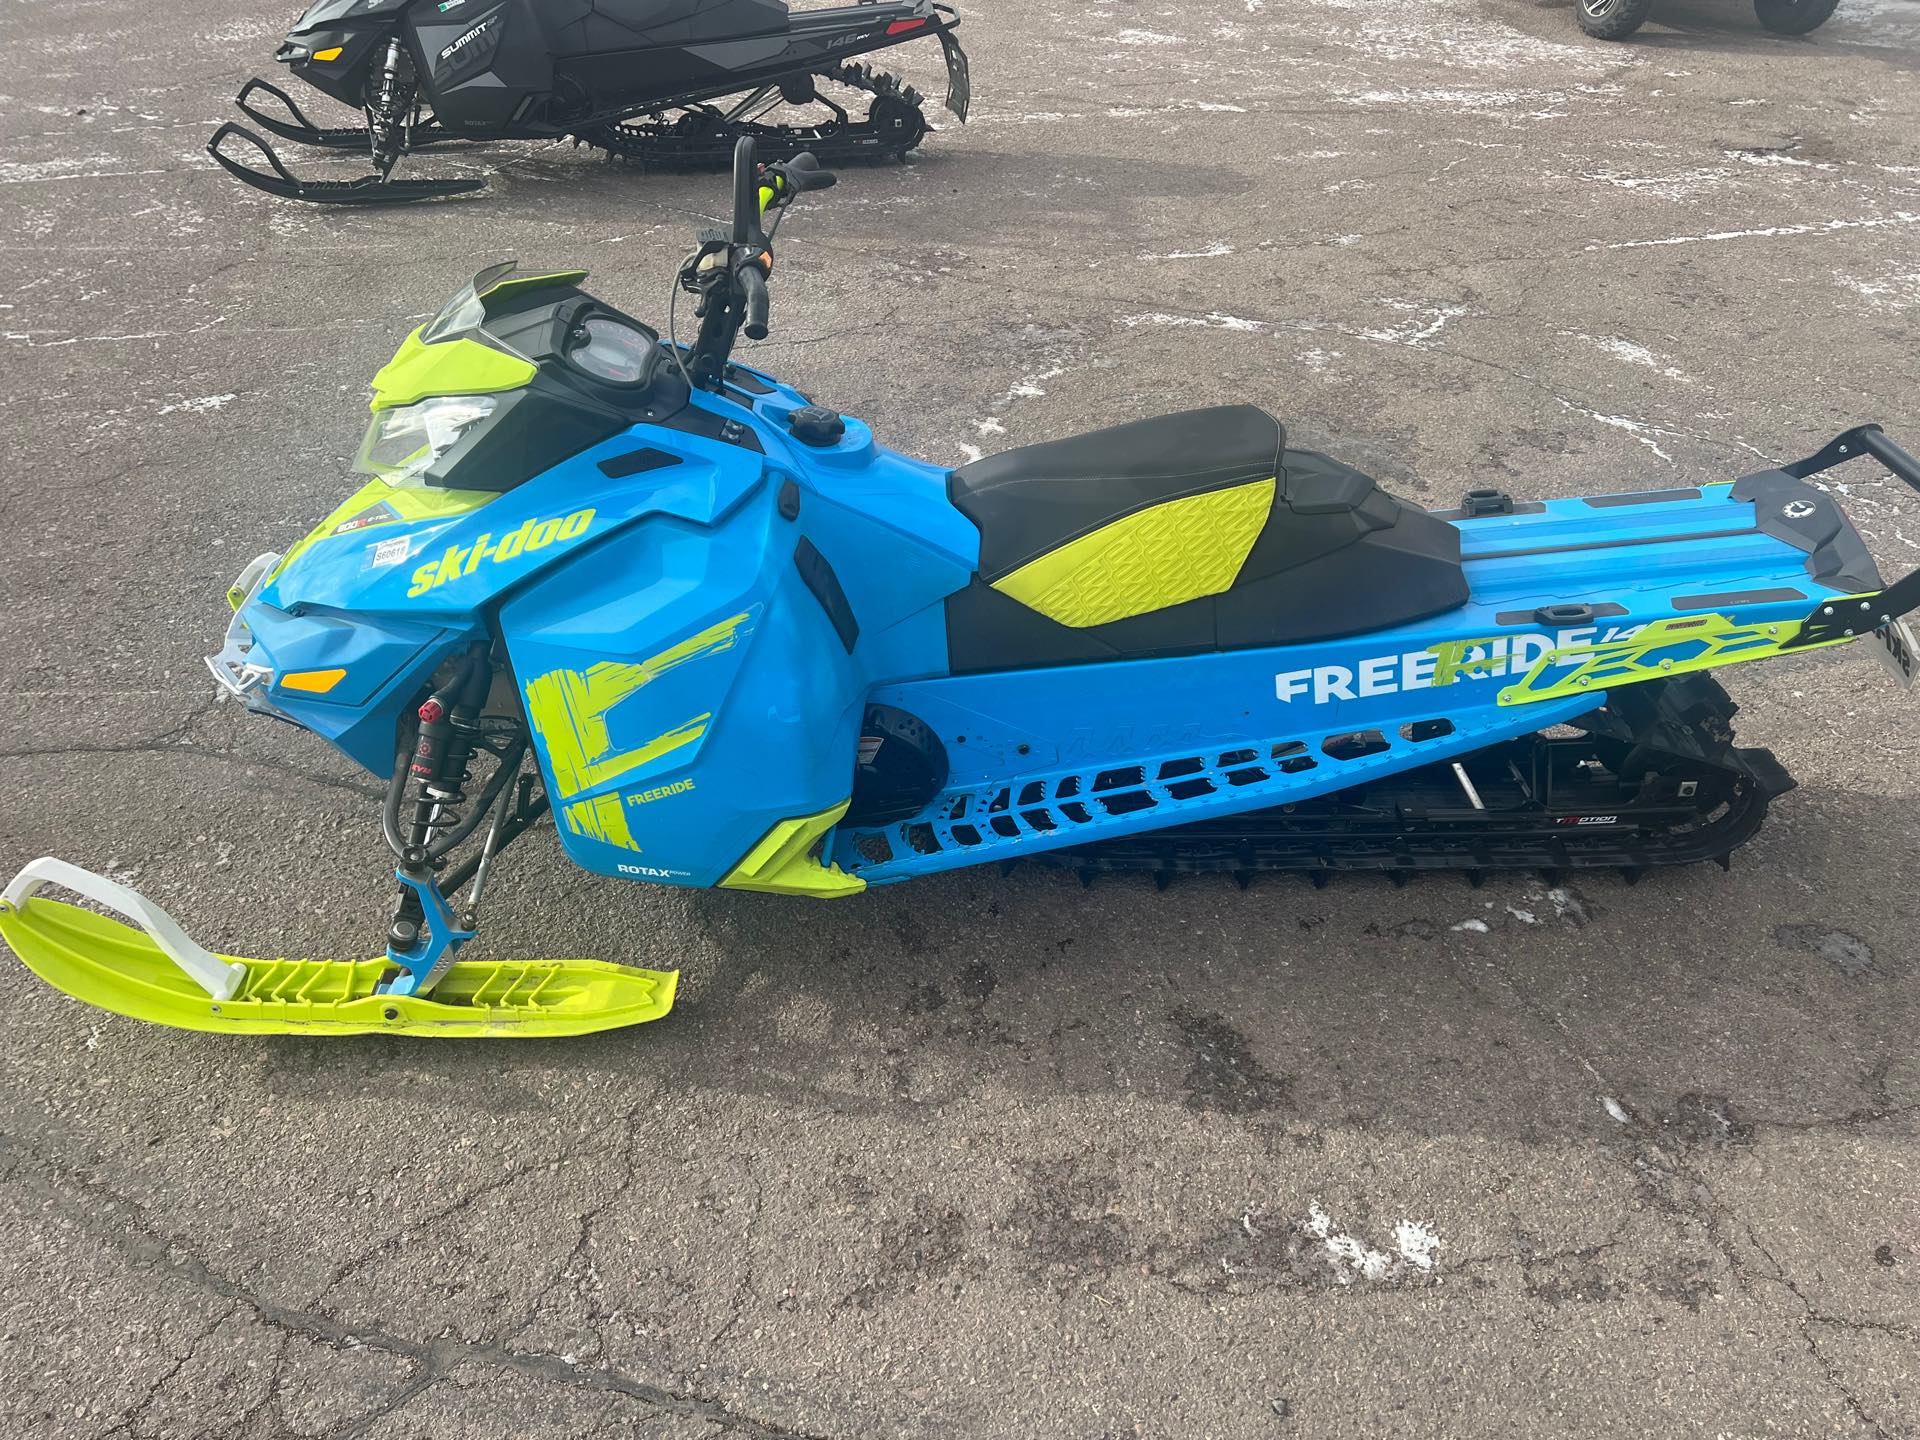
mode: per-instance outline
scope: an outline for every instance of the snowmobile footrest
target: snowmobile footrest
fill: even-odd
[[[236,97],[234,103],[249,119],[279,138],[313,147],[339,149],[366,149],[369,143],[365,125],[346,127],[324,127],[314,124],[283,89],[259,78],[249,80]],[[249,102],[255,91],[271,95],[281,103],[292,118],[288,120],[261,110]]]
[[[34,974],[73,997],[118,1014],[184,1029],[239,1034],[338,1035],[384,1033],[441,1037],[568,1036],[621,1027],[661,1018],[671,1009],[678,975],[589,960],[455,962],[426,996],[382,995],[377,988],[393,969],[385,957],[353,962],[296,959],[252,960],[213,955],[196,946],[165,911],[123,885],[57,859],[40,859],[27,866],[0,896],[0,935]],[[140,928],[37,894],[47,884],[57,884],[130,916]]]
[[[252,187],[281,198],[316,203],[361,204],[392,204],[444,198],[483,189],[486,182],[476,179],[421,179],[395,180],[372,174],[353,181],[303,180],[290,172],[262,137],[231,121],[218,128],[207,146],[209,155],[234,177]],[[231,138],[257,147],[271,167],[271,173],[256,169],[224,153],[220,146]]]
[[[366,151],[370,145],[366,126],[327,127],[318,125],[308,118],[289,94],[278,86],[257,77],[249,80],[236,97],[234,103],[250,120],[281,139],[317,148]],[[413,126],[407,135],[407,148],[412,149],[457,138],[442,132],[431,122]],[[291,119],[283,118],[257,107],[249,100],[257,92],[272,96],[283,106]]]

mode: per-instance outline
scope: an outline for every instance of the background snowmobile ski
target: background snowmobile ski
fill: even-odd
[[[395,179],[393,173],[407,152],[447,142],[571,138],[622,159],[669,168],[724,167],[742,136],[755,138],[762,161],[787,159],[807,150],[831,165],[901,158],[931,130],[919,91],[850,58],[924,38],[939,38],[948,72],[947,107],[964,122],[970,101],[970,68],[957,40],[958,13],[935,0],[873,0],[821,10],[791,12],[782,0],[315,0],[275,54],[291,73],[365,116],[362,126],[326,126],[313,121],[283,88],[256,77],[245,84],[234,102],[254,126],[283,141],[335,152],[366,148],[373,172],[353,181],[309,179],[294,174],[260,132],[233,121],[210,138],[208,152],[235,179],[278,197],[321,203],[392,203],[441,198],[484,188],[478,179]],[[809,106],[824,111],[820,119],[792,121],[774,113]],[[866,114],[857,120],[835,93],[867,98]],[[233,151],[252,146],[266,157],[264,170]]]

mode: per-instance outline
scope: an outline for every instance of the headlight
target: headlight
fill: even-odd
[[[375,413],[354,466],[357,472],[379,477],[397,486],[428,470],[476,427],[483,425],[498,407],[498,399],[488,396],[448,396],[427,398],[414,404]]]

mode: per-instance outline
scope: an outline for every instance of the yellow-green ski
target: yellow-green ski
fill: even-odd
[[[380,1033],[438,1037],[570,1036],[638,1024],[666,1016],[673,1003],[678,975],[591,960],[455,961],[426,996],[379,995],[375,988],[392,967],[386,957],[357,961],[235,959],[198,950],[158,907],[111,881],[74,867],[41,862],[21,873],[39,883],[16,882],[0,902],[0,935],[34,974],[75,998],[118,1014],[183,1029],[241,1034],[338,1035]],[[40,883],[60,883],[140,919],[142,929],[35,893]]]

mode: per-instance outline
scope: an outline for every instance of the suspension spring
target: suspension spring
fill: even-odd
[[[410,58],[400,39],[396,36],[389,43],[376,88],[367,105],[372,161],[383,177],[389,173],[405,151],[409,128],[408,120],[417,87]]]

